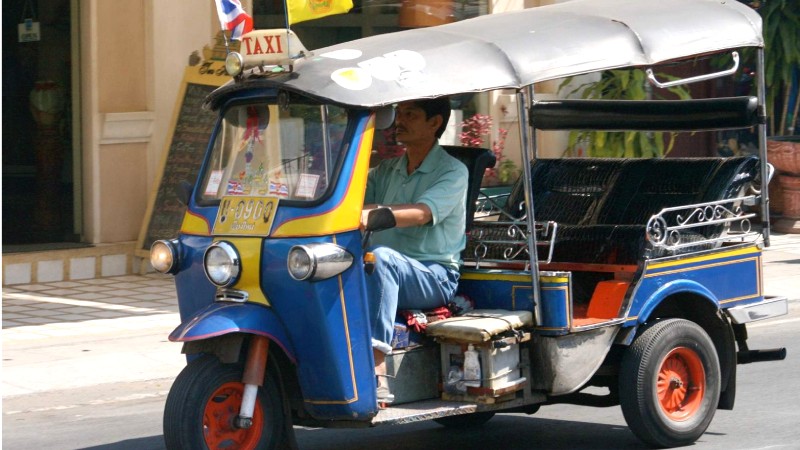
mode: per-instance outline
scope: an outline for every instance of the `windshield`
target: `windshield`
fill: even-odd
[[[227,109],[215,138],[212,154],[205,172],[200,194],[202,203],[215,202],[225,196],[265,196],[283,199],[309,202],[319,199],[332,183],[335,168],[342,151],[342,143],[347,121],[346,111],[342,108],[328,105],[315,105],[295,104],[285,107],[260,103],[234,105]]]

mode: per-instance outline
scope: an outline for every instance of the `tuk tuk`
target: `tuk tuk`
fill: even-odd
[[[449,427],[482,425],[499,412],[535,413],[543,404],[568,403],[595,406],[620,405],[631,431],[649,446],[672,447],[690,444],[705,432],[717,409],[734,408],[737,364],[784,359],[785,349],[752,350],[747,346],[747,324],[787,313],[787,299],[763,294],[762,249],[769,244],[768,190],[761,19],[752,9],[732,0],[576,0],[571,2],[379,35],[309,52],[290,30],[263,30],[244,35],[240,53],[230,52],[225,65],[234,80],[210,94],[205,105],[219,113],[199,175],[186,199],[187,211],[178,237],[153,243],[150,259],[155,270],[174,275],[182,322],[168,338],[182,343],[188,362],[169,392],[163,417],[166,448],[295,448],[293,425],[320,427],[368,427],[432,420]],[[505,201],[480,195],[481,178],[496,159],[489,149],[445,147],[468,166],[467,239],[457,296],[472,306],[451,317],[429,322],[422,333],[398,324],[387,361],[394,404],[378,405],[365,282],[371,263],[365,242],[391,224],[391,213],[377,213],[363,236],[359,224],[375,135],[393,123],[393,105],[406,100],[479,93],[503,89],[515,97],[524,170]],[[536,130],[612,130],[687,131],[757,129],[758,152],[750,156],[687,158],[544,158],[539,155]],[[537,83],[616,68],[647,68],[654,89],[736,75],[739,49],[750,47],[757,53],[757,95],[679,100],[539,100],[534,93]],[[659,80],[653,66],[729,53],[729,67],[676,80]],[[465,351],[479,352],[480,379],[464,379]],[[596,394],[592,386],[607,387],[608,394]]]

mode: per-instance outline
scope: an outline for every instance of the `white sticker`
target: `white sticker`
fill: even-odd
[[[368,71],[376,79],[384,81],[389,81],[396,80],[400,77],[401,70],[400,66],[393,61],[384,57],[377,57],[358,63],[358,66]]]
[[[204,195],[208,195],[212,196],[217,194],[221,183],[222,182],[223,172],[222,170],[213,170],[210,174],[204,193]]]
[[[426,62],[423,56],[418,52],[407,50],[400,50],[385,54],[384,57],[392,61],[396,64],[404,71],[422,71],[426,66]]]
[[[362,53],[360,50],[352,49],[342,49],[318,55],[325,58],[341,60],[352,60],[361,57]]]
[[[368,71],[355,67],[353,68],[344,68],[334,71],[331,75],[331,79],[343,88],[351,90],[363,90],[371,86],[372,82],[372,77]]]
[[[300,176],[299,182],[295,194],[296,197],[310,198],[314,198],[318,183],[319,179],[319,175],[303,173]]]

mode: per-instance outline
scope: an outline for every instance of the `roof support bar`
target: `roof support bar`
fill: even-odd
[[[687,84],[704,81],[716,78],[732,75],[738,70],[739,64],[739,53],[735,51],[730,54],[733,60],[733,67],[722,71],[686,78],[664,82],[658,81],[651,67],[645,70],[649,81],[654,85],[660,88],[667,88]]]

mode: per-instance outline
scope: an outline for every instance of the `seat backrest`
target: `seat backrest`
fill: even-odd
[[[470,230],[473,222],[478,196],[485,171],[489,168],[494,167],[496,160],[494,153],[487,149],[471,147],[451,146],[443,146],[444,150],[467,166],[469,176],[466,200],[466,231]]]
[[[605,158],[564,158],[560,159],[540,159],[531,163],[532,194],[536,221],[555,221],[561,224],[582,225],[589,224],[604,202],[607,195],[620,173],[625,160]],[[506,211],[517,218],[522,212],[519,204],[524,201],[523,179],[520,177],[513,189],[506,205]]]
[[[654,158],[652,159],[634,159],[628,160],[617,182],[609,193],[609,200],[598,213],[596,223],[622,225],[644,225],[650,217],[665,208],[695,204],[700,201],[708,183],[721,163],[722,158]]]

